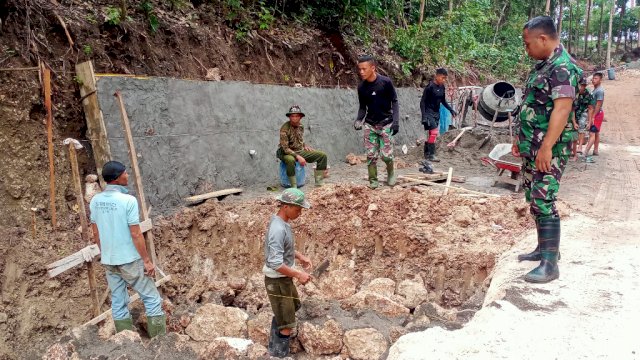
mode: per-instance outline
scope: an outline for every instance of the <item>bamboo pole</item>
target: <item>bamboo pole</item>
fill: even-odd
[[[57,220],[55,202],[55,176],[54,159],[53,136],[52,121],[53,121],[51,97],[51,73],[49,68],[43,65],[43,76],[45,104],[46,112],[47,112],[46,119],[47,136],[48,146],[49,169],[50,183],[50,209],[52,225],[54,229],[57,227]]]

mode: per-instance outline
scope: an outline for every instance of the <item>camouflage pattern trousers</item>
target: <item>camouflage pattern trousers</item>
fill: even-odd
[[[391,142],[392,137],[391,124],[380,127],[365,123],[363,128],[364,130],[364,144],[366,151],[368,165],[376,164],[379,157],[386,163],[393,161],[393,146]]]
[[[525,190],[525,196],[526,200],[530,205],[530,213],[537,219],[541,219],[554,217],[558,217],[557,210],[555,204],[560,185],[560,181],[569,157],[570,152],[564,151],[561,154],[557,154],[552,157],[551,164],[551,172],[546,173],[540,172],[536,169],[535,158],[523,157],[523,186]]]

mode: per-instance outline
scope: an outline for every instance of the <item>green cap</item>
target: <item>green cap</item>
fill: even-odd
[[[294,188],[288,188],[281,193],[276,199],[281,202],[284,203],[299,206],[308,210],[311,206],[305,199],[305,194],[301,190]]]

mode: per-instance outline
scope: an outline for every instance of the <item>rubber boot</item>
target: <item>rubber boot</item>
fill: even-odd
[[[132,318],[127,318],[129,319],[115,320],[114,321],[116,332],[116,333],[120,332],[124,330],[133,330],[133,323]]]
[[[539,242],[541,261],[539,266],[525,275],[525,281],[535,283],[547,283],[556,279],[559,277],[558,259],[560,238],[560,219],[556,217],[539,220]]]
[[[272,354],[274,350],[275,338],[276,337],[278,332],[277,325],[275,317],[272,317],[271,327],[269,336],[268,349],[269,353]]]
[[[379,184],[377,177],[377,167],[375,164],[371,164],[369,165],[368,166],[368,172],[369,186],[372,190],[378,188]]]
[[[538,244],[535,249],[531,252],[526,254],[522,254],[518,255],[518,261],[540,261],[540,244],[539,246],[540,240],[540,228],[539,221],[540,220],[536,219],[536,226],[538,237]]]
[[[284,358],[289,356],[289,343],[290,337],[280,334],[280,331],[276,330],[276,334],[273,338],[273,346],[271,350],[269,350],[269,354],[276,357],[280,358]]]
[[[434,142],[433,144],[429,144],[429,149],[430,147],[429,154],[430,152],[428,160],[434,162],[440,162],[440,158],[439,160],[436,156],[436,146]]]
[[[538,237],[538,244],[535,249],[531,252],[526,254],[522,254],[518,255],[518,261],[539,261],[541,260],[540,249],[540,229],[539,220],[536,219],[536,226]],[[558,252],[558,260],[560,260],[561,256],[560,252]]]
[[[153,338],[159,335],[166,335],[166,315],[159,315],[157,316],[147,316],[147,331],[149,338]]]
[[[390,161],[386,163],[387,175],[387,182],[388,186],[395,186],[397,181],[397,177],[395,173],[394,164],[393,160],[390,160]]]
[[[323,182],[324,176],[324,170],[319,170],[315,169],[314,172],[315,186],[318,187],[323,186],[324,184],[324,180]]]
[[[424,149],[423,151],[424,155],[424,159],[428,162],[430,157],[430,150],[429,143],[425,141],[424,145]]]
[[[290,184],[290,188],[297,188],[297,180],[295,175],[293,176],[288,176],[288,177]]]

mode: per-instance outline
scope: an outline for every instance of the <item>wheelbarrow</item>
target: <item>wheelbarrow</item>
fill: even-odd
[[[522,169],[522,165],[517,163],[501,160],[504,155],[511,153],[512,144],[502,143],[496,145],[486,158],[485,156],[480,160],[486,165],[496,167],[497,174],[495,179],[494,186],[498,183],[501,182],[507,183],[515,186],[515,192],[519,191],[521,184],[520,176]]]

